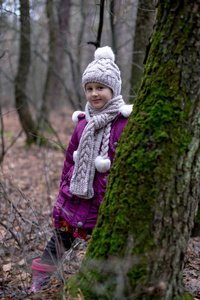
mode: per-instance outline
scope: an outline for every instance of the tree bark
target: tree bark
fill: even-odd
[[[49,61],[43,95],[41,110],[43,116],[48,117],[49,107],[55,108],[59,98],[62,85],[59,79],[55,75],[55,73],[62,74],[64,58],[66,54],[64,48],[65,41],[67,38],[67,32],[69,21],[69,17],[70,11],[71,1],[65,1],[59,0],[57,4],[57,9],[55,9],[55,0],[46,0],[46,14],[49,21],[49,51],[48,55],[49,57]],[[55,16],[57,12],[57,17]]]
[[[58,32],[57,46],[56,57],[56,71],[61,74],[64,67],[63,61],[64,62],[65,61],[66,53],[64,47],[65,44],[67,40],[68,31],[70,15],[71,4],[71,0],[65,1],[59,0],[57,7],[57,14],[59,23]],[[53,85],[53,90],[55,94],[52,97],[52,103],[56,104],[55,97],[58,97],[60,94],[61,84],[57,78],[55,78]]]
[[[52,97],[56,100],[53,88],[53,83],[55,79],[54,75],[53,68],[55,68],[56,62],[56,50],[58,35],[58,30],[57,28],[58,26],[55,19],[55,13],[53,8],[54,6],[54,0],[46,0],[46,15],[48,20],[49,30],[49,45],[48,60],[49,62],[47,70],[46,79],[44,86],[41,109],[41,118],[48,117],[49,108],[49,104],[53,101],[51,101]]]
[[[138,3],[137,19],[136,23],[135,36],[133,42],[132,68],[131,72],[130,87],[130,102],[133,103],[134,98],[135,98],[142,79],[144,67],[144,60],[146,48],[151,33],[153,28],[153,24],[155,19],[155,1],[147,0],[139,0]]]
[[[28,105],[28,98],[26,92],[26,87],[28,79],[29,69],[31,60],[30,37],[30,25],[29,4],[29,0],[20,0],[20,46],[19,61],[18,68],[15,80],[15,103],[19,116],[20,121],[23,129],[26,135],[28,143],[34,142],[38,140],[38,134],[37,130],[36,125],[33,120]]]
[[[112,0],[110,2],[110,20],[111,30],[112,44],[112,48],[116,56],[117,54],[117,34],[116,29],[117,17],[115,12],[116,10],[116,6],[121,6],[116,2],[119,2],[120,1]]]
[[[123,11],[122,6],[121,0],[110,0],[110,22],[111,32],[112,44],[112,48],[115,54],[115,61],[117,64],[118,58],[118,49],[120,37],[120,30],[121,26],[120,21],[119,23],[121,11]]]
[[[200,47],[199,39],[200,11],[200,1],[160,0],[158,6],[157,21],[150,42],[148,56],[143,79],[134,107],[133,112],[123,133],[118,146],[114,162],[108,182],[106,195],[100,210],[99,219],[92,235],[92,239],[78,275],[70,280],[68,284],[72,295],[79,287],[86,299],[183,299],[182,273],[187,245],[190,235],[195,212],[200,195],[200,129],[200,76],[199,59]]]

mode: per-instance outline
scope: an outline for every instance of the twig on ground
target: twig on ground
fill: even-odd
[[[25,221],[21,214],[17,209],[15,205],[13,203],[8,197],[3,185],[1,181],[0,184],[3,190],[3,192],[0,192],[2,195],[3,193],[4,198],[9,202],[20,217],[24,223]]]
[[[21,249],[22,249],[22,246],[19,240],[12,230],[5,224],[4,223],[0,221],[0,225],[1,225],[9,231],[14,238]]]

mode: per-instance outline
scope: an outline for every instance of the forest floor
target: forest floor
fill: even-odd
[[[89,236],[85,241],[79,239],[75,240],[73,249],[65,253],[63,267],[59,268],[55,275],[51,278],[51,284],[40,292],[34,295],[28,295],[32,275],[31,270],[31,263],[33,259],[40,257],[47,241],[50,237],[52,232],[52,209],[57,197],[59,185],[64,159],[64,154],[58,147],[56,136],[51,131],[44,135],[50,141],[51,145],[47,147],[40,147],[36,145],[25,146],[25,134],[21,135],[5,155],[4,160],[0,167],[0,299],[57,299],[58,294],[62,294],[64,299],[64,283],[68,278],[76,273],[87,248],[90,238]],[[186,258],[186,263],[183,275],[184,284],[187,291],[193,295],[196,299],[200,299],[200,237],[190,238]],[[63,110],[51,113],[51,122],[61,141],[65,148],[66,148],[75,127],[71,119],[71,110]],[[9,146],[14,137],[18,135],[21,129],[16,110],[14,109],[5,110],[3,115],[4,131],[4,137],[5,147]],[[78,300],[84,299],[80,293]]]

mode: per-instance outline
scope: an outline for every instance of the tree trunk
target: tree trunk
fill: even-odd
[[[117,41],[117,32],[116,27],[118,19],[119,12],[121,3],[120,2],[122,1],[116,0],[110,0],[110,20],[111,30],[112,44],[112,48],[117,58],[117,46],[118,48]]]
[[[59,0],[57,4],[57,10],[55,10],[55,0],[46,0],[46,14],[49,21],[49,62],[44,89],[41,109],[42,115],[47,117],[49,110],[49,106],[54,109],[58,103],[58,100],[61,95],[60,90],[61,92],[62,84],[59,78],[56,77],[55,74],[62,74],[64,58],[66,54],[63,46],[67,37],[67,32],[69,21],[69,17],[71,1],[65,1]],[[57,17],[55,16],[57,12]]]
[[[148,40],[152,31],[155,18],[155,1],[147,0],[139,0],[138,3],[137,19],[136,23],[135,36],[133,42],[132,68],[131,72],[130,87],[130,102],[133,103],[134,98],[135,98],[142,79],[144,66],[144,60],[146,47],[148,43]]]
[[[182,273],[187,245],[190,235],[195,212],[200,195],[200,132],[199,128],[200,112],[200,89],[199,46],[200,2],[194,0],[188,1],[170,0],[166,1],[159,1],[156,25],[150,42],[148,57],[142,82],[135,104],[133,112],[121,138],[117,150],[112,171],[109,177],[105,198],[100,210],[99,218],[79,274],[70,281],[68,285],[72,294],[79,287],[86,299],[183,299]]]
[[[56,64],[55,69],[56,67],[56,72],[61,73],[63,69],[64,65],[63,63],[66,56],[66,53],[64,47],[65,42],[67,39],[68,30],[69,24],[70,12],[71,4],[71,0],[65,1],[59,0],[57,10],[57,14],[59,22],[58,33],[57,45],[56,58]],[[51,104],[52,103],[55,107],[56,103],[55,98],[60,96],[61,84],[57,77],[56,79],[55,77],[53,84],[53,88],[54,94],[52,94]]]
[[[119,22],[123,9],[122,5],[121,0],[110,0],[110,22],[111,32],[112,44],[112,48],[115,54],[115,62],[117,63],[120,59],[118,53],[119,44],[120,40],[120,36],[121,32],[120,31],[121,27],[121,23]]]
[[[27,137],[27,142],[29,143],[34,142],[38,140],[38,134],[37,130],[36,125],[33,120],[28,106],[28,98],[26,92],[26,87],[28,79],[29,70],[31,58],[30,41],[30,25],[29,4],[29,0],[20,0],[20,26],[21,24],[20,33],[20,48],[18,69],[15,80],[15,103],[19,116],[20,121],[23,129]]]
[[[58,36],[57,27],[58,26],[55,19],[55,15],[53,7],[54,5],[54,0],[46,0],[46,15],[48,20],[49,30],[49,45],[48,60],[49,62],[46,76],[46,80],[44,86],[41,109],[41,118],[48,117],[49,107],[50,100],[52,96],[52,93],[54,93],[53,89],[53,85],[54,75],[53,68],[55,68],[56,62],[56,48]]]

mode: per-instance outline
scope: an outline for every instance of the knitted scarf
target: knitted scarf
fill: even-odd
[[[106,158],[109,162],[108,156],[109,142],[112,120],[113,121],[119,113],[119,108],[125,104],[123,100],[121,95],[113,98],[106,103],[102,109],[98,110],[94,109],[88,101],[85,108],[87,125],[85,127],[80,140],[75,159],[75,165],[71,181],[70,182],[70,190],[71,194],[75,195],[81,198],[88,199],[92,198],[94,195],[93,184],[95,173],[95,162],[99,157],[106,161]],[[104,170],[102,173],[106,171]]]

